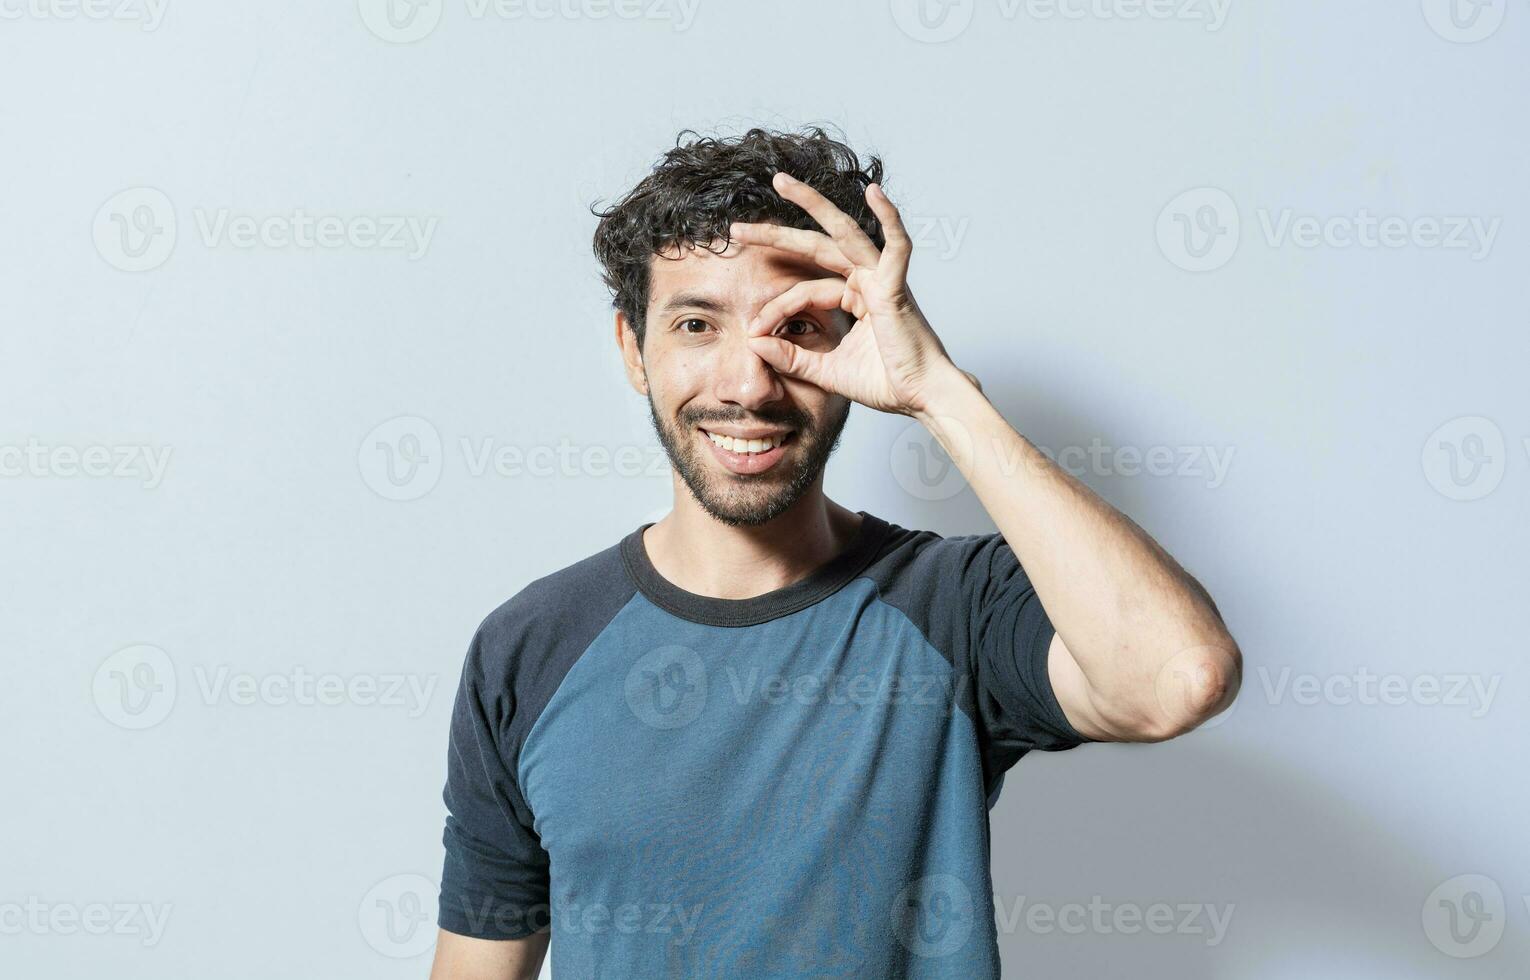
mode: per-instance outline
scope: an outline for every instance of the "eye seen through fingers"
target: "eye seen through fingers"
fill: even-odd
[[[825,333],[824,327],[811,318],[795,317],[779,325],[774,332],[778,336],[797,339],[809,338]],[[703,318],[687,317],[676,321],[673,329],[682,335],[700,337],[713,328],[713,324]]]

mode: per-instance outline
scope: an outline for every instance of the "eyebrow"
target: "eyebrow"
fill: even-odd
[[[697,293],[682,292],[672,296],[657,312],[662,315],[685,309],[695,309],[712,313],[721,313],[729,309],[727,305],[709,296]]]

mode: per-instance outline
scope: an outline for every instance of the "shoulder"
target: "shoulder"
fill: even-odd
[[[522,673],[539,674],[558,662],[566,669],[631,598],[636,590],[623,566],[619,543],[531,582],[485,616],[474,633],[465,672],[496,687]]]
[[[1011,602],[1024,602],[1032,591],[1025,573],[1002,535],[997,532],[945,537],[933,531],[907,529],[892,524],[878,555],[862,575],[873,581],[879,599],[907,617],[924,635],[929,642],[955,662],[967,658],[986,620],[999,608]]]
[[[934,531],[909,529],[891,523],[881,548],[865,574],[874,580],[884,597],[937,593],[946,595],[951,591],[977,587],[990,579],[1006,557],[1014,558],[999,533],[943,536]]]

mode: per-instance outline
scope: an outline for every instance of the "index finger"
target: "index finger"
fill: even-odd
[[[735,241],[769,247],[800,256],[829,271],[848,277],[857,267],[843,252],[835,241],[822,232],[787,227],[772,223],[733,222],[730,227],[730,234]]]

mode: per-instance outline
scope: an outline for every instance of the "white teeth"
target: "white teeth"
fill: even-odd
[[[709,431],[705,434],[722,449],[739,453],[758,453],[770,450],[781,444],[784,439],[784,435],[767,437],[762,439],[736,439],[729,436],[716,434]]]

